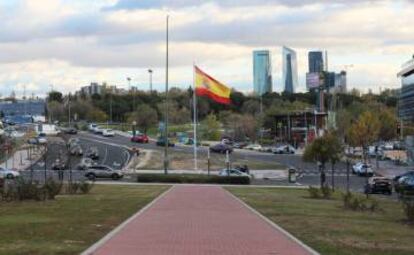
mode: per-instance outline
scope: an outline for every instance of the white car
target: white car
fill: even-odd
[[[20,176],[20,173],[16,171],[11,170],[1,167],[0,168],[0,178],[3,178],[12,179],[16,178]]]
[[[103,130],[105,129],[100,128],[102,127],[96,126],[93,131],[95,134],[103,134]]]
[[[91,123],[90,125],[89,123],[88,129],[90,132],[94,132],[96,127],[97,127],[97,125],[93,123]]]
[[[240,171],[236,169],[224,169],[220,170],[220,171],[218,175],[221,176],[243,176],[251,178],[252,177],[248,174]]]
[[[262,146],[259,144],[250,144],[245,147],[243,148],[245,149],[258,151],[262,150]]]
[[[289,145],[283,145],[281,146],[272,148],[272,153],[277,154],[294,154],[295,152],[295,148],[293,146]]]
[[[102,135],[106,137],[110,137],[111,135],[111,137],[115,136],[115,134],[114,130],[110,129],[105,129],[102,131]]]
[[[360,176],[373,176],[374,174],[374,172],[371,165],[360,162],[353,166],[353,169],[354,173]]]
[[[39,134],[39,135],[36,139],[38,144],[43,145],[47,144],[48,141],[47,140],[46,136],[43,134]]]

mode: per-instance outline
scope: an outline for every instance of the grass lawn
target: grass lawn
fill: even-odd
[[[319,200],[307,198],[308,194],[307,190],[267,188],[234,188],[227,189],[273,221],[322,254],[348,255],[353,254],[362,255],[366,254],[379,255],[410,255],[414,254],[414,225],[407,225],[404,221],[404,216],[402,208],[398,202],[387,199],[380,199],[381,206],[384,211],[375,213],[346,211],[342,209],[342,201],[338,198],[331,200]]]
[[[78,254],[84,250],[126,219],[151,201],[169,187],[165,186],[126,186],[96,185],[88,195],[70,195],[58,196],[56,201],[37,202],[33,201],[8,203],[0,202],[0,254]]]

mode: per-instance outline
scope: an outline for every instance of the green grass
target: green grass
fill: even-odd
[[[384,211],[375,213],[347,211],[342,208],[342,203],[338,195],[332,200],[323,200],[309,199],[307,190],[267,188],[235,188],[227,188],[234,194],[301,240],[322,254],[349,255],[371,255],[405,255],[414,254],[414,225],[405,224],[402,208],[398,202],[387,199],[380,199],[381,206]]]
[[[8,203],[0,202],[0,254],[28,254],[32,255],[41,254],[78,254],[84,250],[141,208],[167,189],[167,186],[124,186],[96,185],[88,195],[70,195],[58,196],[56,201],[37,202],[33,201]]]

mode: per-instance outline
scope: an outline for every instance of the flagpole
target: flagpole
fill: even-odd
[[[193,62],[193,125],[194,133],[193,137],[194,155],[194,170],[196,171],[198,170],[197,153],[197,102],[195,82],[195,65]]]
[[[166,71],[165,76],[166,74],[165,95],[165,127],[164,140],[165,144],[164,151],[164,174],[168,174],[168,167],[169,163],[168,154],[168,147],[169,143],[168,136],[168,110],[169,112],[168,105],[168,93],[169,87],[168,89],[169,76],[169,72],[168,74],[169,68],[169,15],[167,15],[166,20]]]

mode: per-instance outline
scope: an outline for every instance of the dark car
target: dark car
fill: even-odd
[[[392,180],[388,178],[382,177],[372,177],[370,178],[369,178],[368,182],[365,186],[365,193],[369,194],[370,193],[378,193],[391,195],[392,193]]]
[[[165,146],[166,144],[166,139],[164,138],[159,138],[156,143],[157,146]],[[173,147],[176,145],[168,139],[168,145],[169,147]]]
[[[140,135],[136,135],[132,137],[131,138],[131,142],[144,143],[148,143],[149,141],[149,137],[145,134],[138,134]]]
[[[234,150],[233,149],[231,146],[224,144],[217,144],[213,146],[212,146],[209,148],[211,152],[219,153],[223,153],[223,154],[227,152],[230,153]]]
[[[233,144],[233,147],[239,149],[241,149],[247,146],[249,144],[246,142],[237,142]]]
[[[403,176],[405,177],[401,177],[398,182],[398,186],[395,186],[395,189],[397,193],[401,194],[410,195],[414,195],[414,176]]]
[[[117,180],[123,177],[123,173],[119,170],[115,170],[108,166],[104,165],[93,165],[89,167],[88,167],[86,171],[85,176],[86,177],[90,180],[94,180],[97,178],[112,178],[113,180]]]
[[[51,168],[53,169],[51,170],[64,170],[66,167],[66,165],[64,161],[58,158],[59,159],[56,159],[53,163]]]
[[[83,150],[81,146],[77,144],[73,144],[75,145],[70,146],[69,150],[71,155],[78,156],[82,156],[83,154]]]
[[[90,148],[86,151],[85,156],[94,160],[99,159],[99,152],[97,148],[96,147],[92,147]]]
[[[409,171],[405,173],[394,177],[393,180],[393,184],[396,192],[399,192],[400,184],[402,180],[407,178],[410,177],[414,177],[414,171]]]
[[[65,129],[65,133],[68,134],[77,134],[77,132],[78,132],[76,128],[72,127],[68,127],[70,128]]]

